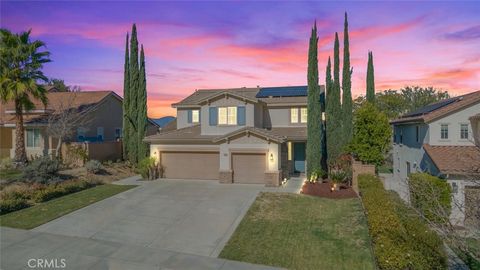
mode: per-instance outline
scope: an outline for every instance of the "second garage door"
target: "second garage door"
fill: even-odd
[[[161,157],[162,165],[164,168],[164,177],[174,179],[209,179],[218,180],[219,176],[219,153],[209,152],[162,152]]]
[[[264,175],[266,168],[266,159],[265,154],[245,154],[233,154],[232,157],[233,179],[233,183],[265,183]]]

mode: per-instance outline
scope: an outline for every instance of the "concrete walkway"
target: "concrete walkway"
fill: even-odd
[[[280,269],[271,267],[202,256],[194,255],[154,248],[143,247],[124,243],[66,236],[0,227],[1,260],[0,269],[10,270],[29,269],[76,269],[80,270],[95,269],[135,270],[154,269],[168,269],[223,270],[231,269],[243,270]],[[46,261],[63,267],[39,267],[40,259],[42,263]]]

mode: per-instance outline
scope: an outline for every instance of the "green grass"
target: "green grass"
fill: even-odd
[[[367,224],[360,201],[356,199],[333,200],[303,195],[279,193],[261,193],[249,210],[229,241],[220,254],[221,258],[294,269],[375,269],[371,248]]]
[[[38,204],[32,207],[17,211],[1,216],[0,217],[0,225],[14,228],[27,229],[31,229],[67,214],[71,212],[119,193],[130,189],[137,186],[133,185],[117,185],[107,184],[88,189],[68,195],[43,203]]]

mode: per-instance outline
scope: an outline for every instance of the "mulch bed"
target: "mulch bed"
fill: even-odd
[[[331,187],[330,183],[326,182],[318,182],[316,183],[305,183],[302,188],[301,193],[303,194],[321,197],[335,199],[354,198],[358,197],[354,190],[350,187],[345,186],[341,186],[339,190],[331,191]]]

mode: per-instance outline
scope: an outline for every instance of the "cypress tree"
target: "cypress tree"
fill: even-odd
[[[373,56],[373,52],[370,51],[368,54],[368,64],[367,69],[366,88],[366,93],[367,101],[373,103],[375,102],[375,92],[374,75]]]
[[[308,140],[306,152],[307,162],[307,176],[309,179],[313,171],[317,171],[321,168],[322,150],[322,146],[321,142],[322,138],[322,124],[321,115],[320,92],[318,81],[318,62],[317,58],[318,42],[316,23],[312,29],[309,46],[308,65],[308,73],[307,77],[308,83],[308,103],[307,108],[308,112],[307,117],[307,140]]]
[[[137,102],[138,114],[137,126],[138,134],[138,161],[139,161],[146,157],[148,151],[147,144],[143,142],[143,140],[146,134],[147,128],[147,101],[146,82],[145,59],[143,45],[141,45],[140,62],[140,68],[139,89]]]
[[[332,82],[330,76],[330,82],[326,82],[329,87],[328,91],[332,92],[329,95],[327,102],[327,150],[329,163],[333,163],[337,159],[340,154],[343,147],[342,124],[342,109],[340,99],[339,65],[339,44],[338,35],[339,34],[335,33],[334,54],[334,72],[333,70],[334,79]],[[327,73],[327,80],[329,76]]]
[[[352,71],[350,67],[349,37],[348,32],[348,26],[347,13],[345,13],[344,30],[344,50],[342,80],[342,115],[343,129],[342,133],[344,141],[344,145],[350,143],[352,138],[353,128],[353,115],[352,106],[351,83],[351,75]]]
[[[139,76],[138,53],[138,45],[136,25],[133,23],[132,30],[132,34],[130,44],[130,70],[129,68],[130,76],[130,85],[129,92],[130,96],[128,116],[129,121],[131,124],[129,132],[130,136],[129,141],[129,160],[136,165],[138,156],[138,143],[137,114],[138,106],[137,98],[139,90]]]
[[[128,120],[129,104],[130,97],[129,90],[129,75],[130,77],[129,70],[129,36],[127,32],[126,39],[125,57],[124,70],[124,75],[123,98],[123,128],[122,133],[123,137],[122,139],[123,155],[123,159],[126,160],[128,159],[129,143],[129,130],[130,124]]]

